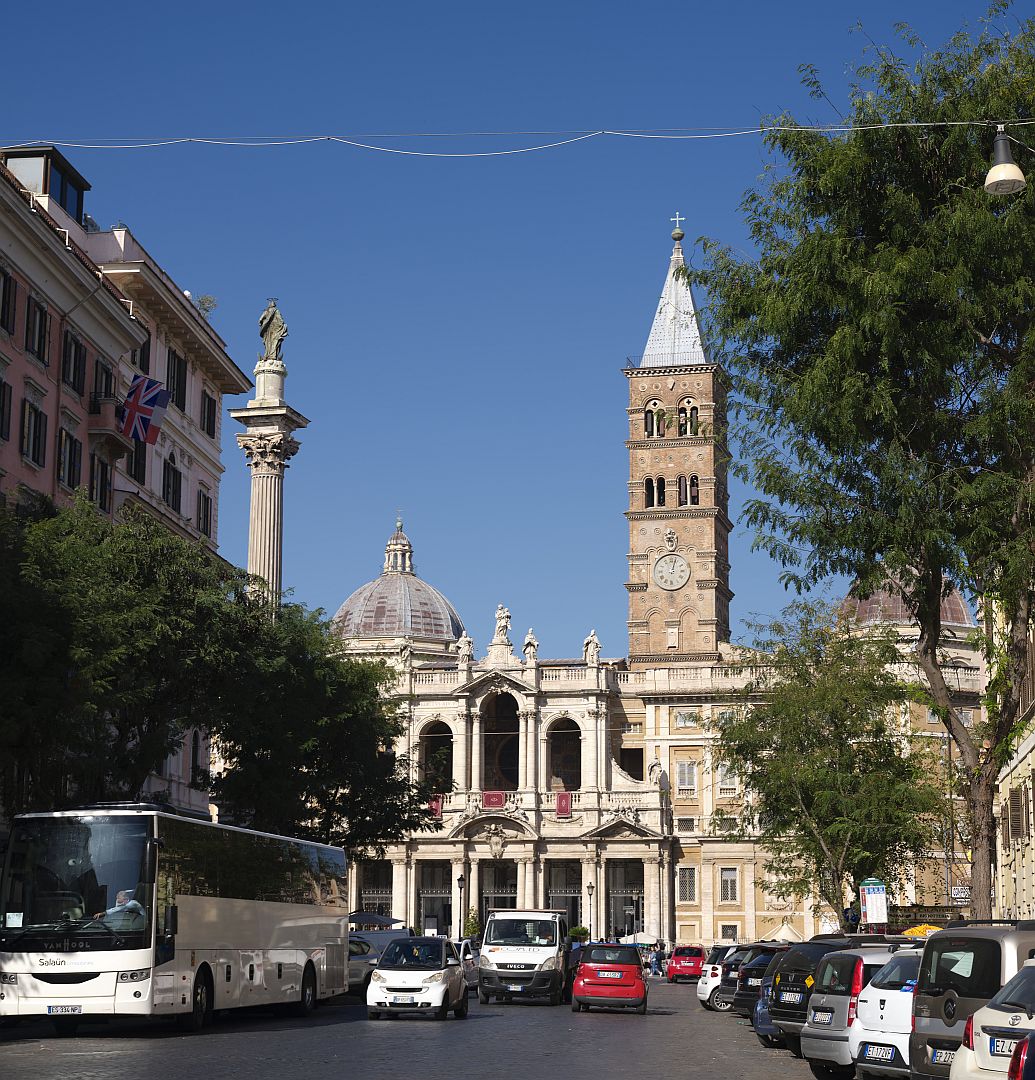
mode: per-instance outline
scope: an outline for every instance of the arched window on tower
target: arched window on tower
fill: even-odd
[[[652,508],[655,504],[655,499],[654,480],[649,477],[644,479],[644,508]]]
[[[681,406],[678,411],[678,435],[681,437],[686,436],[688,431],[688,418],[687,409]]]
[[[699,481],[697,476],[691,476],[689,480],[689,505],[699,505],[700,499]]]
[[[656,482],[657,500],[657,506],[665,506],[665,491],[666,483],[664,477],[659,477]]]
[[[688,489],[687,478],[681,475],[678,479],[678,506],[686,506],[688,503]]]
[[[657,437],[662,438],[665,436],[665,429],[666,413],[664,408],[660,407],[656,409],[655,418],[655,428]]]
[[[651,438],[654,434],[654,412],[652,408],[648,407],[644,412],[644,437]]]
[[[699,432],[699,414],[698,407],[694,406],[689,409],[689,434],[692,436],[697,436]]]

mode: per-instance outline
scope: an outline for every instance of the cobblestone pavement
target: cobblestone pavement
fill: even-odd
[[[697,1002],[695,986],[651,980],[648,1014],[593,1011],[574,1015],[569,1008],[529,1002],[481,1006],[473,994],[468,1019],[436,1022],[426,1017],[400,1017],[393,1020],[367,1021],[365,1008],[350,998],[322,1007],[311,1020],[289,1019],[267,1010],[234,1013],[196,1036],[184,1035],[166,1022],[84,1025],[78,1038],[57,1038],[46,1023],[0,1029],[0,1066],[4,1080],[311,1080],[544,1080],[579,1080],[715,1078],[719,1080],[803,1080],[811,1075],[806,1064],[785,1051],[763,1050],[745,1020],[704,1011]]]

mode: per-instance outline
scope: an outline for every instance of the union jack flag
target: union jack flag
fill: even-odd
[[[171,395],[161,382],[149,378],[141,374],[134,377],[125,400],[121,429],[121,433],[141,442],[155,444]]]

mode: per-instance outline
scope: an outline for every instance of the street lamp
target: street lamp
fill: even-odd
[[[1004,125],[1000,124],[997,128],[993,150],[994,162],[985,179],[984,186],[986,193],[996,195],[1010,195],[1024,190],[1026,183],[1023,172],[1014,161],[1010,146],[1010,137],[1006,134]]]
[[[465,878],[462,872],[457,879],[460,900],[459,905],[457,941],[461,941],[463,937],[464,913],[464,894]]]
[[[587,928],[589,931],[589,939],[593,939],[592,927],[593,925],[593,896],[595,889],[594,883],[589,882],[586,887],[589,901],[588,908],[588,913]]]

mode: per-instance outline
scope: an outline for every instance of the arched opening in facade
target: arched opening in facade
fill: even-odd
[[[517,893],[518,873],[517,864],[513,859],[481,860],[480,888],[481,894],[478,908],[483,928],[492,909],[517,908]]]
[[[498,693],[487,699],[482,708],[483,722],[483,790],[516,791],[518,787],[520,750],[518,709],[516,700],[509,693]]]
[[[575,791],[581,789],[581,732],[577,723],[569,717],[556,722],[549,730],[547,762],[548,769],[547,786],[550,791]]]
[[[652,508],[655,504],[655,497],[654,480],[650,477],[644,478],[644,508]]]
[[[690,505],[699,505],[700,499],[700,491],[699,480],[697,476],[691,476],[689,479],[689,487],[688,492]]]
[[[546,885],[546,902],[548,908],[566,910],[569,927],[582,925],[588,927],[588,919],[583,911],[583,891],[582,864],[577,860],[546,860],[544,874]]]
[[[435,721],[423,729],[419,737],[418,762],[422,779],[433,784],[436,791],[447,792],[451,789],[453,776],[453,735],[448,725],[441,721]]]
[[[607,862],[607,895],[605,909],[611,940],[626,937],[644,931],[644,866],[641,860],[609,860]]]
[[[688,489],[687,478],[681,475],[678,479],[678,506],[686,506],[688,503]]]
[[[388,860],[364,860],[357,863],[359,911],[371,913],[392,917],[392,866]]]
[[[666,505],[666,482],[664,477],[658,477],[656,483],[656,492],[657,504],[660,508]]]
[[[454,925],[452,903],[452,865],[449,861],[429,860],[421,860],[417,862],[418,872],[418,910],[420,914],[420,930],[427,935],[450,935]]]

